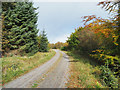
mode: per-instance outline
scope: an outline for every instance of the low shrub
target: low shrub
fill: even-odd
[[[113,88],[118,88],[118,79],[116,78],[115,77],[112,71],[106,66],[103,66],[103,65],[99,68],[101,69],[101,73],[100,77],[103,81],[104,79],[105,84],[110,87]]]

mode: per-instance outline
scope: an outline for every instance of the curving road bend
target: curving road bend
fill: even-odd
[[[56,53],[54,57],[50,60],[44,64],[40,66],[35,69],[34,69],[28,73],[22,76],[21,76],[14,80],[4,85],[3,87],[8,88],[33,88],[31,87],[38,88],[66,88],[65,85],[65,83],[67,83],[69,68],[69,59],[68,55],[67,55],[63,52],[59,50],[55,49],[54,49]]]

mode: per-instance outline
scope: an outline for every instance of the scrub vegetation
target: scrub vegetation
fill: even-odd
[[[2,58],[2,78],[3,82],[2,80],[3,84],[4,84],[18,77],[19,76],[24,74],[37,67],[43,64],[49,60],[55,55],[55,51],[51,50],[48,52],[39,52],[37,53],[33,56],[26,57],[28,56],[20,57],[21,56],[6,57]]]
[[[113,1],[107,1],[99,2],[98,6],[99,5],[102,5],[105,10],[107,10],[111,13],[117,13],[115,14],[114,14],[113,18],[108,19],[104,19],[100,17],[94,16],[96,15],[87,16],[83,16],[82,18],[84,25],[84,27],[78,27],[70,36],[67,41],[68,45],[65,47],[68,49],[66,50],[71,52],[73,57],[73,61],[71,61],[71,74],[72,74],[70,78],[72,80],[67,84],[71,84],[67,86],[72,88],[75,87],[79,87],[83,88],[87,87],[96,88],[102,87],[104,86],[110,88],[118,88],[119,86],[119,82],[120,68],[119,70],[120,64],[120,4],[119,0],[118,1],[111,2]],[[98,79],[93,77],[96,75],[102,82],[101,84],[99,81]],[[95,73],[95,75],[94,76],[93,74]],[[98,63],[93,63],[96,62]]]

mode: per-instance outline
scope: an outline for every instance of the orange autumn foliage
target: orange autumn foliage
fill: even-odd
[[[101,17],[97,17],[94,15],[90,16],[85,16],[81,18],[85,19],[83,21],[86,29],[87,28],[89,30],[90,30],[96,34],[98,34],[98,37],[101,36],[100,34],[104,35],[106,38],[113,37],[113,38],[116,37],[114,33],[114,31],[112,27],[113,26],[117,25],[116,24],[111,22],[110,20],[106,19],[102,19]],[[87,24],[88,23],[90,24]]]

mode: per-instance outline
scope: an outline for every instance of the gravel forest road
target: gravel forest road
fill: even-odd
[[[65,83],[67,83],[67,81],[69,74],[68,75],[69,69],[69,60],[68,55],[67,55],[63,52],[59,50],[55,49],[54,49],[56,53],[54,57],[52,59],[48,61],[44,64],[34,69],[28,73],[22,76],[21,76],[14,80],[4,85],[3,88],[5,87],[6,88],[65,88]]]

